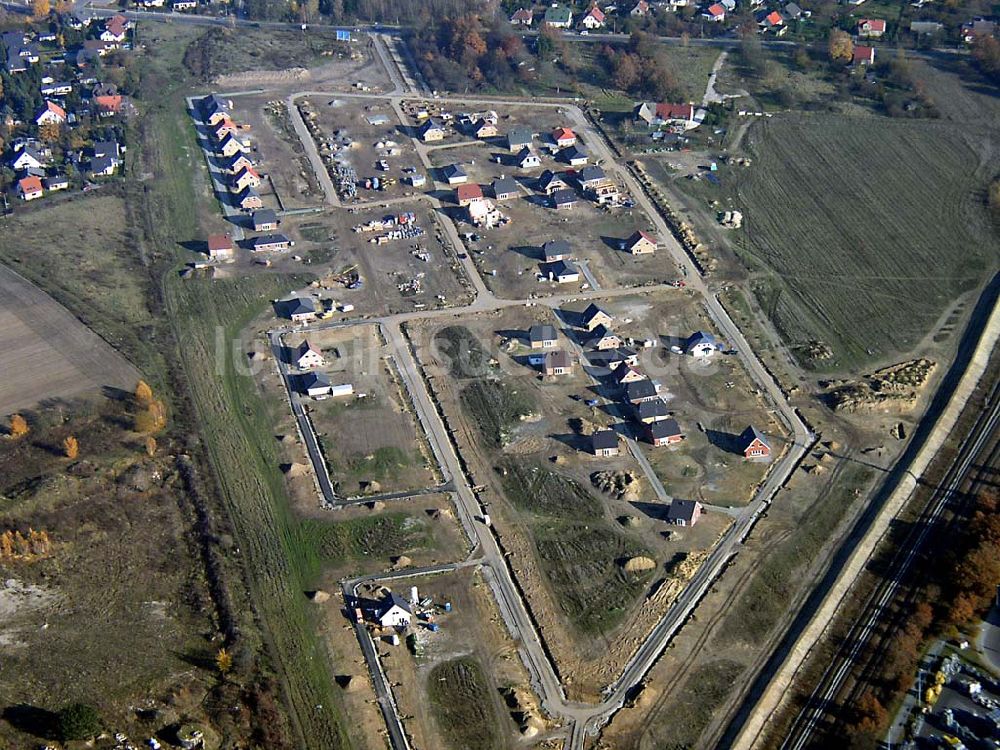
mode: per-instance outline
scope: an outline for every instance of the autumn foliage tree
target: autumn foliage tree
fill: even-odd
[[[155,455],[157,448],[157,442],[155,438],[149,435],[144,442],[144,448],[147,455],[151,457]]]
[[[853,42],[850,35],[845,31],[838,29],[832,29],[828,39],[828,52],[831,59],[835,62],[850,62],[853,58]]]
[[[78,441],[74,436],[70,435],[64,439],[62,445],[65,456],[70,459],[76,459],[79,453],[79,446]]]
[[[27,435],[30,430],[27,422],[24,417],[19,414],[15,414],[10,417],[9,433],[11,438],[17,439]]]
[[[32,8],[32,14],[35,19],[41,19],[46,18],[49,16],[51,9],[50,0],[32,0],[31,6]]]
[[[143,406],[148,406],[153,400],[154,395],[150,386],[143,380],[139,380],[135,388],[134,397],[137,403]]]
[[[224,676],[232,669],[233,659],[225,647],[218,649],[215,660],[219,672]]]

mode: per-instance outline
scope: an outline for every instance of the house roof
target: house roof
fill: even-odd
[[[532,142],[533,138],[531,131],[523,127],[515,127],[508,132],[507,137],[508,143],[515,145],[529,144]]]
[[[630,248],[643,239],[655,245],[656,241],[655,237],[642,230],[637,230],[627,239],[627,244]]]
[[[577,200],[576,192],[568,189],[559,189],[554,192],[551,197],[555,205],[565,205],[575,203]]]
[[[545,188],[553,184],[559,184],[566,185],[565,181],[560,173],[556,173],[550,170],[545,170],[538,179],[538,183],[540,187]]]
[[[284,234],[277,233],[275,234],[269,234],[256,237],[251,240],[251,245],[253,248],[274,244],[286,244],[290,243],[290,239]]]
[[[45,163],[45,158],[35,149],[31,147],[26,147],[19,152],[15,153],[10,162],[12,165],[23,159],[33,160],[39,166]]]
[[[621,383],[631,372],[642,376],[642,373],[637,369],[629,365],[619,366],[613,373],[615,381]]]
[[[307,339],[302,341],[296,349],[296,354],[300,357],[309,352],[313,352],[321,356],[322,354],[321,350],[315,345]]]
[[[855,45],[853,49],[853,62],[867,62],[873,59],[874,53],[874,48],[870,46]]]
[[[546,241],[542,246],[542,250],[543,256],[547,258],[556,256],[569,255],[572,253],[572,249],[568,241],[561,239]]]
[[[552,368],[569,368],[572,364],[572,360],[568,352],[564,350],[555,350],[547,352],[544,359],[545,367]]]
[[[610,336],[614,336],[617,338],[616,334],[606,326],[602,324],[597,327],[588,337],[588,345],[591,342],[596,342]]]
[[[36,176],[28,176],[19,180],[18,186],[22,193],[39,192],[43,190],[41,179]]]
[[[657,117],[662,120],[683,119],[692,119],[694,112],[694,108],[692,104],[688,103],[657,103],[655,107],[655,112]],[[717,7],[722,8],[721,4],[713,7]]]
[[[791,2],[784,6],[784,11],[785,15],[792,18],[796,18],[802,15],[803,12],[801,7],[797,3]]]
[[[569,23],[572,16],[570,8],[559,6],[552,6],[546,9],[544,18],[546,22],[559,23]]]
[[[594,303],[590,303],[581,315],[585,322],[589,322],[599,314],[604,314],[611,318],[610,314]]]
[[[606,178],[606,174],[600,166],[592,165],[588,165],[580,170],[578,174],[578,178],[581,183],[583,183],[605,179]]]
[[[873,31],[880,32],[884,32],[886,28],[886,21],[881,19],[860,19],[858,22],[858,27],[866,27]]]
[[[739,441],[741,448],[745,449],[748,446],[755,440],[759,440],[766,447],[770,450],[770,444],[761,432],[756,429],[753,425],[750,425],[741,433]]]
[[[784,23],[784,20],[780,12],[776,11],[773,11],[765,17],[765,21],[771,25],[774,26],[780,25]]]
[[[594,450],[599,450],[617,448],[619,441],[618,434],[613,430],[608,429],[594,432],[591,436],[591,444]]]
[[[495,180],[492,184],[492,188],[495,195],[512,193],[516,193],[519,191],[518,184],[513,178],[503,177]]]
[[[688,351],[693,347],[699,344],[709,344],[717,347],[718,344],[715,338],[712,334],[702,331],[698,331],[690,336],[685,343],[685,347]]]
[[[107,112],[112,112],[116,113],[121,110],[123,99],[122,95],[107,95],[103,96],[97,96],[92,99],[99,110]]]
[[[249,185],[243,189],[239,195],[239,201],[244,202],[251,199],[260,199],[260,196],[257,190],[253,187]]]
[[[439,122],[432,118],[430,118],[421,126],[420,131],[423,134],[430,130],[434,129],[438,130],[442,130],[442,126]]]
[[[683,434],[677,421],[672,418],[668,418],[651,423],[647,428],[650,434],[653,439],[661,439],[675,436],[679,436]]]
[[[66,119],[66,112],[62,107],[52,101],[46,100],[43,105],[36,118],[40,117],[47,112],[50,112],[56,115],[62,119]]]
[[[208,236],[207,241],[208,248],[210,252],[229,251],[233,251],[233,242],[228,234],[212,234]]]
[[[106,156],[91,158],[90,167],[91,171],[95,173],[102,173],[113,169],[117,163],[112,157]]]
[[[216,111],[229,112],[229,105],[226,100],[213,93],[204,97],[200,101],[200,106],[203,111],[210,114]]]
[[[657,398],[643,401],[637,405],[636,409],[637,415],[640,420],[655,418],[666,418],[669,413],[666,403],[661,399]]]
[[[604,12],[599,8],[595,5],[586,13],[584,17],[590,16],[599,22],[603,23],[606,17]]]
[[[108,157],[117,158],[120,153],[120,146],[116,141],[111,140],[107,141],[97,141],[93,142],[91,149],[95,157]]]
[[[528,337],[531,342],[536,342],[556,340],[558,336],[556,329],[552,324],[533,324],[528,331]]]
[[[443,171],[446,177],[468,176],[465,171],[459,164],[451,164],[444,167]]]
[[[63,185],[68,184],[68,179],[65,175],[57,174],[58,175],[53,175],[45,179],[44,182],[46,187],[50,188],[55,185]]]
[[[552,134],[553,141],[557,141],[565,139],[575,139],[576,137],[575,133],[570,129],[565,127],[559,127],[554,130]]]
[[[667,514],[668,521],[683,521],[689,525],[694,521],[695,516],[701,512],[702,506],[698,501],[682,499],[673,499],[670,504]]]
[[[549,263],[548,271],[558,277],[577,274],[579,274],[579,269],[571,260],[560,260],[550,264]]]
[[[333,386],[327,373],[313,371],[300,376],[300,382],[303,390],[307,390],[313,388],[328,388]]]
[[[515,11],[511,17],[511,22],[529,22],[533,19],[533,15],[531,11],[527,9],[522,8]]]
[[[626,384],[626,398],[631,401],[638,399],[652,398],[657,395],[656,385],[652,380],[647,378],[647,379],[636,381]]]
[[[712,16],[725,16],[725,8],[719,3],[714,3],[707,8],[707,13]]]
[[[262,209],[254,212],[253,211],[252,218],[254,225],[273,224],[278,223],[278,218],[276,212],[272,209]]]
[[[518,163],[522,163],[528,159],[532,158],[537,159],[539,158],[537,156],[529,147],[525,146],[518,152],[517,157]]]
[[[297,297],[283,302],[287,315],[295,314],[312,313],[316,313],[316,306],[314,300],[309,297]]]
[[[564,154],[567,159],[582,158],[588,158],[589,155],[585,147],[581,144],[575,144],[564,150]]]
[[[479,199],[483,198],[483,191],[481,185],[474,183],[459,185],[456,191],[458,201]]]
[[[383,616],[396,606],[408,613],[412,615],[412,611],[409,603],[405,599],[394,592],[390,592],[382,601],[379,616]]]

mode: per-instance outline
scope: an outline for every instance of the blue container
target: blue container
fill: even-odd
[[[439,625],[436,623],[428,623],[427,628],[432,632],[437,632],[439,629]]]
[[[450,612],[452,609],[452,604],[449,602],[445,602],[443,607],[445,612]]]

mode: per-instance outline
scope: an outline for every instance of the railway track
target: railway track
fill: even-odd
[[[992,387],[983,409],[961,444],[954,460],[922,512],[910,534],[891,561],[881,583],[869,597],[860,615],[794,721],[781,746],[781,750],[801,750],[808,747],[827,717],[834,702],[842,692],[859,659],[878,632],[880,623],[889,612],[889,605],[896,599],[913,565],[923,553],[926,544],[952,502],[975,469],[976,459],[996,440],[1000,426],[1000,382]],[[989,456],[996,457],[995,445]]]

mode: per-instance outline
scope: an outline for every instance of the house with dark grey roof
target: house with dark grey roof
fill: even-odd
[[[564,161],[573,166],[586,165],[589,159],[589,155],[586,149],[583,145],[579,143],[561,151],[560,155]]]
[[[702,331],[693,334],[686,340],[684,349],[685,353],[698,358],[707,357],[719,349],[718,343],[712,334]]]
[[[623,340],[604,325],[600,325],[592,331],[590,336],[586,339],[586,347],[602,351],[607,350],[617,349],[623,346]]]
[[[771,448],[768,442],[762,433],[757,430],[753,425],[749,425],[741,434],[738,441],[740,450],[743,454],[745,458],[758,460],[770,458]]]
[[[430,118],[421,125],[419,129],[419,134],[422,141],[426,142],[441,141],[445,136],[445,132],[442,126],[434,119]]]
[[[274,252],[283,251],[288,249],[295,244],[284,234],[277,233],[275,234],[268,234],[255,237],[250,240],[250,249],[255,252]]]
[[[280,222],[278,217],[275,211],[271,209],[261,209],[252,213],[252,224],[254,231],[270,231],[276,229]]]
[[[552,207],[558,210],[565,209],[570,209],[574,207],[578,200],[576,193],[572,190],[568,189],[560,189],[553,192],[550,196]]]
[[[581,188],[585,190],[607,179],[606,173],[600,166],[590,165],[582,168],[577,174],[577,180]]]
[[[282,301],[276,304],[280,314],[294,322],[301,322],[311,320],[315,318],[317,314],[316,304],[313,298],[309,297],[299,297]]]
[[[674,499],[671,502],[667,515],[667,522],[674,525],[685,527],[695,526],[703,510],[703,507],[700,502],[692,500]]]
[[[557,261],[568,259],[572,257],[572,249],[569,243],[565,240],[561,239],[546,241],[542,246],[542,257],[545,263],[553,263]]]
[[[529,147],[524,147],[517,153],[516,160],[517,165],[520,169],[524,170],[537,168],[541,166],[541,158]]]
[[[659,420],[646,424],[644,428],[644,433],[647,440],[653,445],[659,447],[674,444],[683,440],[684,436],[676,420],[672,418]]]
[[[449,185],[455,185],[465,183],[469,177],[460,164],[451,164],[444,167],[442,172]]]
[[[659,400],[659,387],[652,379],[645,379],[626,384],[625,391],[625,399],[634,406],[644,402],[656,399]]]
[[[669,416],[669,412],[665,403],[662,399],[656,398],[654,399],[644,400],[634,406],[634,412],[636,420],[644,424],[650,424],[654,422],[667,419]]]
[[[545,354],[542,365],[542,373],[546,376],[555,376],[571,374],[573,370],[573,362],[569,353],[564,350],[553,350]]]
[[[557,190],[567,189],[568,185],[561,174],[546,169],[539,178],[537,185],[538,190],[550,196]]]
[[[390,628],[404,628],[408,626],[412,617],[412,610],[408,601],[391,591],[382,601],[378,611],[378,622],[383,627]]]
[[[580,277],[580,269],[570,260],[560,260],[545,266],[545,274],[550,281],[554,281],[558,283],[570,283],[578,281]]]
[[[556,346],[558,341],[558,334],[555,327],[549,324],[535,324],[530,327],[528,331],[528,337],[531,348],[536,349],[551,348]]]
[[[595,456],[608,457],[618,456],[620,454],[619,439],[617,434],[613,429],[595,431],[590,437],[590,443],[591,451]]]
[[[531,131],[523,127],[515,127],[509,131],[506,137],[508,148],[510,153],[515,154],[528,147],[533,143],[533,135]]]
[[[581,320],[583,327],[590,331],[594,331],[598,326],[608,327],[613,321],[612,316],[596,304],[591,302],[581,315]]]
[[[496,200],[509,200],[517,197],[520,193],[518,183],[512,178],[506,177],[502,177],[493,181],[492,186],[493,195]]]
[[[313,371],[300,375],[296,378],[298,391],[303,394],[312,397],[316,397],[329,396],[333,387],[329,377],[326,373]]]

